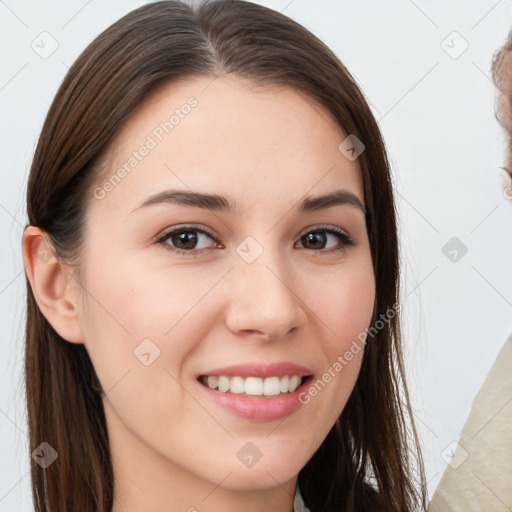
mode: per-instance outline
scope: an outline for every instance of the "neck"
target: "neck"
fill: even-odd
[[[104,400],[114,479],[114,495],[112,512],[226,512],[226,510],[244,510],[244,512],[293,512],[293,506],[297,477],[281,484],[277,482],[275,486],[262,489],[251,488],[251,482],[247,482],[247,488],[230,488],[230,472],[225,475],[218,475],[218,481],[208,481],[187,468],[178,465],[154,450],[127,430],[109,404],[108,400]]]

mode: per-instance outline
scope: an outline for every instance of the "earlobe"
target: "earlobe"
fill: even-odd
[[[77,292],[78,287],[74,284],[74,278],[70,271],[60,264],[54,253],[52,245],[47,234],[39,228],[32,226],[28,226],[23,233],[22,244],[22,252],[25,270],[36,301],[42,313],[58,334],[64,339],[73,343],[83,343],[84,339],[79,310],[79,304]]]

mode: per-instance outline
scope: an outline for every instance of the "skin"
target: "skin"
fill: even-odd
[[[512,114],[512,110],[511,103],[508,97],[504,94],[499,94],[497,98],[497,102],[498,106],[497,115],[499,121],[505,132],[506,138],[509,145],[512,143],[512,124],[511,120]],[[505,168],[508,169],[509,175],[512,168],[512,152],[507,149],[506,156]]]
[[[301,199],[342,189],[351,192],[364,204],[363,185],[359,164],[346,158],[337,148],[346,136],[326,110],[296,91],[286,88],[257,88],[235,75],[214,79],[196,78],[162,87],[138,108],[121,130],[107,157],[100,187],[171,113],[193,95],[199,103],[143,160],[101,200],[92,196],[88,206],[85,249],[80,255],[85,289],[80,288],[70,273],[54,259],[38,258],[38,253],[49,249],[39,228],[28,227],[23,238],[23,257],[28,276],[41,310],[59,334],[70,343],[84,343],[104,390],[103,400],[111,444],[115,481],[114,512],[175,511],[292,511],[297,475],[325,438],[346,404],[361,368],[362,350],[308,403],[281,421],[252,421],[238,417],[211,401],[196,380],[196,375],[217,367],[253,362],[264,364],[285,360],[308,367],[318,379],[370,323],[375,297],[375,283],[364,213],[352,205],[340,205],[302,214],[293,209]],[[236,202],[242,212],[235,214],[164,203],[136,209],[147,197],[169,188],[221,194]],[[156,236],[192,223],[212,231],[215,237],[199,234],[197,256],[177,254],[154,242]],[[305,235],[321,225],[341,228],[356,244],[344,247],[342,239],[323,231],[327,240],[311,248]],[[247,236],[252,236],[264,252],[249,265],[235,250]],[[161,354],[147,367],[132,352],[149,337]],[[250,441],[263,455],[250,469],[239,461],[237,452]]]
[[[512,80],[510,70],[512,62],[511,52],[507,52],[503,57],[503,61],[500,69],[498,89],[498,93],[496,99],[496,115],[499,122],[504,130],[508,146],[507,145],[505,168],[508,174],[507,185],[508,187],[505,192],[505,196],[509,199],[512,199],[512,191],[510,187],[510,178],[512,178],[512,151],[509,150],[512,146],[512,106],[511,102]]]

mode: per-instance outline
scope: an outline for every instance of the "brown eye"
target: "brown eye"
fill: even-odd
[[[201,229],[192,227],[181,227],[173,230],[165,234],[155,242],[158,244],[162,244],[168,250],[182,254],[186,254],[195,255],[200,253],[212,246],[211,242],[208,244],[208,239],[213,241],[213,237],[207,232]]]
[[[323,247],[327,242],[327,236],[322,232],[313,232],[307,234],[300,238],[305,248],[310,249],[321,249],[325,247]]]
[[[329,250],[344,249],[348,246],[352,246],[356,243],[344,232],[336,228],[329,227],[324,229],[318,229],[311,231],[300,237],[299,241],[303,244],[303,248],[317,251],[327,249],[325,252],[329,252]],[[334,244],[326,247],[330,239],[335,241],[338,238],[338,245]]]
[[[189,249],[187,250],[195,249],[195,246],[198,242],[199,238],[195,232],[187,231],[182,231],[180,232],[175,232],[170,235],[169,238],[172,242],[174,246],[180,249]]]

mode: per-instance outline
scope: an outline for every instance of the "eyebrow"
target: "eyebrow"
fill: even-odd
[[[132,211],[133,212],[140,209],[159,204],[174,204],[200,208],[213,211],[227,212],[236,215],[242,215],[242,210],[237,203],[231,202],[225,197],[220,195],[180,190],[166,190],[150,197]],[[365,207],[356,195],[346,190],[337,190],[330,193],[319,196],[309,196],[303,199],[295,209],[298,213],[316,211],[339,205],[345,205],[354,207],[360,210],[366,215],[366,211]]]

